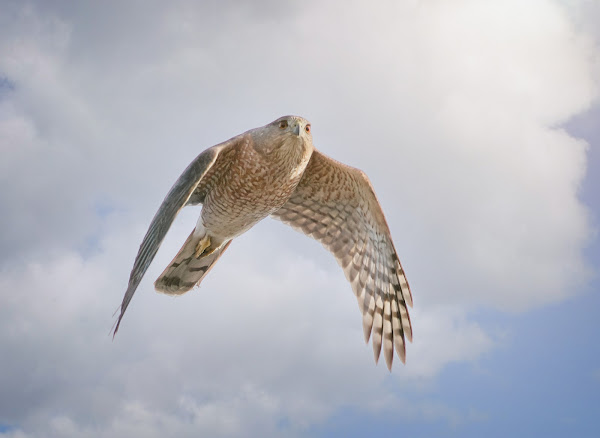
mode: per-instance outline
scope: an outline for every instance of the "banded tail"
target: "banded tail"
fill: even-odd
[[[227,242],[209,254],[202,254],[199,259],[193,255],[201,238],[192,232],[176,256],[154,283],[155,289],[159,292],[171,295],[180,295],[185,293],[201,282],[203,278],[210,270],[214,264],[220,257],[230,244],[231,240]]]

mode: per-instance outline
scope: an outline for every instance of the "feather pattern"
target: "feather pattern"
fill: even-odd
[[[363,172],[338,162],[315,150],[299,183],[289,200],[279,209],[272,216],[317,240],[336,257],[353,289],[363,316],[363,328],[366,343],[371,336],[375,360],[379,359],[382,347],[387,366],[391,370],[394,348],[401,361],[405,363],[405,338],[412,342],[412,329],[407,307],[412,305],[412,295],[392,241],[388,225],[370,182]]]

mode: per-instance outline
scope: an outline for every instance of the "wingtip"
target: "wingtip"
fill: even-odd
[[[370,339],[372,330],[373,318],[367,313],[366,312],[363,316],[363,333],[365,342],[367,345]]]
[[[413,308],[413,303],[412,294],[409,288],[407,295],[406,293],[405,297],[405,301],[407,305],[411,308]]]
[[[392,354],[387,354],[387,350],[385,356],[386,365],[390,373],[392,369],[393,357],[393,351]]]
[[[113,323],[109,332],[109,336],[110,336],[112,332],[112,340],[114,340],[114,338],[119,328],[120,323],[123,315],[123,313],[121,312],[117,320]],[[113,318],[121,309],[122,311],[122,306],[121,305],[117,307],[117,308],[113,313]]]
[[[379,356],[376,352],[374,355],[375,364],[378,365],[379,357]]]
[[[405,330],[406,339],[411,343],[413,342],[412,327],[411,325],[409,332]]]
[[[116,322],[111,329],[112,335],[112,339],[114,342],[114,339],[119,329],[123,314],[121,314]]]
[[[375,362],[377,365],[381,354],[382,344],[381,336],[377,333],[374,333],[372,341],[373,350],[374,354]]]
[[[400,351],[397,352],[398,356],[403,364],[406,365],[406,351],[404,346]]]
[[[397,333],[394,337],[394,345],[396,353],[403,364],[406,364],[406,345],[404,339],[404,335],[401,333]]]

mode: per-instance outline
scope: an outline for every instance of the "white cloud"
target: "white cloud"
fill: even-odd
[[[6,358],[0,378],[0,422],[17,425],[14,436],[59,436],[248,435],[301,435],[343,406],[380,411],[382,403],[406,418],[442,419],[453,424],[472,420],[473,414],[430,402],[401,398],[394,393],[432,381],[449,361],[474,361],[492,348],[499,334],[469,319],[469,311],[481,305],[503,310],[523,310],[572,295],[589,273],[581,252],[591,233],[586,211],[576,196],[586,166],[586,146],[557,127],[570,117],[588,108],[597,96],[597,54],[589,39],[575,29],[566,11],[552,1],[385,3],[367,6],[361,2],[291,7],[272,2],[228,9],[183,2],[144,8],[120,4],[119,14],[101,4],[74,7],[70,4],[9,5],[0,23],[0,72],[14,84],[14,90],[0,91],[0,203],[15,207],[2,210],[0,244],[0,348]],[[110,316],[120,302],[130,267],[145,227],[171,184],[191,159],[204,148],[286,113],[299,113],[312,120],[317,147],[338,159],[361,168],[370,175],[383,205],[414,293],[415,343],[408,346],[408,364],[389,375],[383,366],[374,367],[370,346],[363,345],[360,318],[350,289],[333,259],[315,243],[270,220],[237,241],[199,289],[176,300],[150,292],[152,283],[194,224],[197,211],[187,211],[173,229],[133,301],[115,343],[109,338]]]
[[[373,366],[370,346],[363,345],[357,308],[340,275],[332,274],[312,262],[289,251],[274,255],[266,245],[261,248],[258,235],[245,237],[229,250],[229,264],[216,267],[211,278],[199,289],[177,299],[149,293],[150,280],[145,282],[114,343],[108,334],[114,302],[109,298],[126,275],[130,249],[138,239],[130,230],[113,230],[113,236],[100,244],[105,251],[86,260],[73,253],[63,254],[45,265],[35,263],[18,270],[10,270],[1,277],[0,289],[10,291],[28,291],[26,301],[19,292],[4,299],[0,315],[3,351],[6,358],[0,384],[13,397],[0,399],[2,412],[27,430],[41,430],[48,421],[52,426],[49,436],[152,436],[172,432],[184,437],[200,431],[212,435],[244,436],[249,427],[265,436],[279,436],[278,422],[285,421],[291,433],[300,433],[311,425],[323,421],[340,406],[361,406],[374,410],[390,378],[386,368]],[[491,346],[488,338],[478,327],[447,315],[427,315],[414,324],[421,330],[408,366],[392,378],[404,387],[431,378],[447,361],[470,359]],[[432,416],[454,422],[462,413],[427,404],[413,406],[403,414],[409,418]],[[172,250],[186,230],[179,225],[164,249]],[[159,263],[150,270],[153,277],[170,256],[161,250]],[[411,403],[391,396],[387,410]],[[95,430],[93,424],[101,424],[104,430]],[[227,274],[235,266],[236,276]]]

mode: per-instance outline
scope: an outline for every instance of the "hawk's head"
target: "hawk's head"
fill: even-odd
[[[299,151],[313,148],[312,144],[311,125],[307,120],[301,117],[291,115],[281,117],[274,121],[260,128],[253,130],[252,133],[255,140],[255,147],[262,152],[268,154],[275,151],[281,151],[285,149],[292,148],[288,152],[295,150]]]
[[[283,116],[276,120],[269,125],[271,125],[278,128],[281,134],[291,134],[298,137],[306,136],[308,137],[310,136],[311,128],[310,122],[303,118],[298,116]]]

